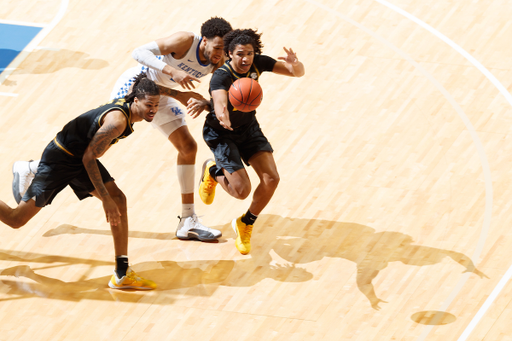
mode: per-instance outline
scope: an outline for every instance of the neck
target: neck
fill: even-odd
[[[130,111],[131,115],[130,116],[130,120],[129,124],[132,124],[136,122],[142,121],[142,117],[140,117],[139,113],[135,105],[133,101],[130,105]]]

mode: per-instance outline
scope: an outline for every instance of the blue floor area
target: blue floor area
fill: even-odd
[[[25,26],[8,24],[0,24],[0,73],[4,71],[8,66],[16,57],[30,42],[42,29],[42,27]]]

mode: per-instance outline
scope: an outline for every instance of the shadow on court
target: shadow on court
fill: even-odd
[[[325,257],[346,259],[355,263],[357,270],[357,287],[366,297],[374,309],[380,310],[379,304],[385,301],[378,297],[372,282],[382,270],[386,268],[390,262],[401,262],[406,265],[423,266],[437,264],[448,258],[461,265],[463,272],[471,272],[483,278],[487,276],[477,269],[469,257],[459,252],[419,245],[415,245],[412,236],[397,232],[377,232],[371,227],[359,224],[313,219],[299,219],[285,218],[275,215],[261,215],[256,223],[252,240],[253,248],[249,258],[235,261],[229,260],[214,261],[208,260],[176,263],[172,261],[142,263],[134,266],[134,270],[144,277],[154,280],[158,285],[157,292],[170,292],[178,289],[189,288],[185,295],[209,296],[220,286],[233,287],[249,287],[267,278],[285,282],[304,282],[312,279],[314,275],[297,265],[319,261]],[[16,271],[20,271],[17,277],[24,277],[35,281],[31,285],[46,287],[46,297],[66,300],[93,299],[112,300],[112,290],[105,289],[110,276],[78,282],[67,283],[35,274],[34,269],[22,266],[4,270],[0,276],[11,275]],[[87,229],[69,225],[62,225],[46,232],[45,237],[60,235],[91,234],[110,236],[110,231]],[[55,257],[47,256],[29,259],[5,252],[0,254],[0,260],[51,263],[55,261]],[[175,239],[174,234],[131,231],[129,237],[163,240]],[[117,300],[136,301],[143,299],[147,293],[125,293],[116,291]],[[104,263],[85,259],[56,257],[62,262],[76,264],[107,265]],[[169,296],[153,294],[155,303],[168,304],[173,300]],[[11,295],[31,295],[11,281]],[[271,254],[272,250],[289,264],[274,264]],[[221,230],[230,237],[235,237],[229,225],[213,227]]]
[[[17,69],[12,72],[12,75],[25,74],[45,74],[52,73],[67,68],[77,68],[87,70],[98,70],[110,66],[106,60],[91,58],[89,54],[82,52],[63,49],[61,50],[45,50],[44,49],[31,51],[24,61],[19,65]],[[20,52],[18,51],[4,49],[0,49],[0,56],[5,56],[5,58],[15,56]]]
[[[108,262],[72,257],[38,255],[33,253],[24,253],[4,251],[0,253],[0,260],[17,261],[31,264],[11,267],[0,271],[0,280],[3,284],[1,301],[6,301],[34,297],[39,297],[69,301],[98,300],[129,302],[141,302],[165,305],[174,303],[177,295],[188,296],[211,296],[220,286],[227,287],[250,287],[265,279],[269,278],[279,281],[287,281],[294,282],[311,280],[312,276],[309,272],[291,265],[269,264],[255,264],[252,260],[188,261],[184,262],[162,261],[140,263],[133,266],[134,270],[143,277],[148,278],[156,282],[158,287],[155,291],[117,290],[107,288],[111,275],[71,282],[66,282],[39,274],[37,270],[82,264],[90,265],[91,267],[108,265],[114,269],[114,262]]]
[[[372,281],[376,278],[380,271],[386,268],[390,262],[401,262],[406,265],[423,266],[438,264],[446,258],[450,258],[462,266],[464,272],[471,272],[481,277],[488,277],[477,269],[469,257],[459,252],[414,244],[414,240],[411,236],[398,232],[377,232],[372,228],[361,224],[311,219],[294,219],[271,215],[261,215],[254,230],[258,231],[258,225],[275,232],[277,240],[271,242],[271,247],[279,256],[288,261],[297,264],[303,264],[320,260],[325,257],[345,259],[354,262],[357,267],[357,287],[367,298],[374,309],[380,310],[380,303],[388,303],[377,296]]]

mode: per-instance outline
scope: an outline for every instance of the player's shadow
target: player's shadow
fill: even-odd
[[[344,259],[354,262],[357,267],[357,285],[359,289],[367,298],[374,309],[379,310],[379,303],[386,302],[377,297],[372,281],[390,262],[401,262],[406,265],[425,266],[439,263],[447,257],[460,264],[463,268],[463,272],[472,272],[482,278],[487,276],[477,269],[469,257],[459,252],[414,244],[413,238],[406,234],[398,232],[377,232],[371,227],[355,223],[350,223],[311,219],[297,219],[285,218],[274,215],[262,215],[258,220],[255,230],[263,228],[275,231],[277,238],[274,242],[266,241],[266,249],[272,248],[279,256],[288,261],[297,264],[302,264],[320,260],[325,257],[335,257]],[[258,243],[257,234],[253,239]]]
[[[237,262],[237,273],[225,279],[223,285],[234,286],[250,286],[261,280],[261,276],[253,276],[261,266],[270,269],[271,257],[270,253],[273,249],[280,257],[291,263],[275,270],[271,277],[277,280],[304,281],[311,279],[311,274],[294,264],[303,264],[320,260],[325,257],[336,257],[354,262],[357,268],[357,287],[367,298],[374,309],[380,309],[379,304],[384,301],[377,297],[372,281],[391,262],[401,262],[406,265],[423,266],[438,264],[447,257],[458,263],[464,268],[464,272],[472,272],[481,277],[487,277],[477,269],[469,257],[460,252],[419,245],[415,245],[412,237],[403,233],[390,231],[377,233],[373,228],[361,224],[311,219],[299,219],[285,218],[275,215],[261,215],[256,224],[253,235],[253,249],[250,259]],[[75,227],[71,225],[62,225],[47,232],[43,236],[86,233],[110,235],[110,231],[94,230]],[[173,239],[172,235],[165,233],[156,233],[132,231],[129,237],[153,239]],[[213,227],[234,238],[234,234],[229,225]],[[268,235],[272,236],[264,239]]]
[[[133,266],[134,270],[143,277],[148,278],[156,282],[158,287],[155,291],[123,291],[108,289],[107,285],[111,275],[68,282],[40,274],[41,270],[59,267],[68,267],[79,264],[91,265],[91,268],[108,265],[113,269],[113,262],[98,261],[73,257],[54,256],[6,251],[0,252],[0,260],[30,263],[31,265],[18,265],[0,271],[0,280],[3,284],[0,288],[0,292],[4,297],[0,301],[4,301],[34,297],[41,297],[68,301],[93,300],[99,300],[131,302],[144,302],[164,305],[174,303],[176,295],[197,296],[211,296],[220,286],[227,287],[252,286],[265,279],[269,278],[279,281],[287,281],[294,282],[312,280],[312,274],[300,268],[286,264],[266,264],[249,260],[234,261],[230,260],[207,260],[178,262],[172,261],[160,261],[140,263]]]
[[[98,70],[109,66],[108,62],[102,59],[90,58],[89,54],[82,52],[64,49],[60,50],[49,50],[41,49],[30,52],[24,61],[19,65],[17,69],[12,72],[12,75],[23,74],[45,74],[52,73],[67,68],[78,68],[86,70]],[[20,52],[17,51],[4,49],[0,49],[0,56],[9,57]]]

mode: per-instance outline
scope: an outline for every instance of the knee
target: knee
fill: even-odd
[[[245,199],[250,195],[251,191],[251,187],[250,183],[245,183],[241,185],[234,188],[235,192],[235,198],[238,199],[243,200]]]
[[[117,205],[120,210],[126,210],[127,206],[127,199],[125,195],[121,190],[117,189],[117,190],[110,194],[112,198]]]
[[[25,225],[28,221],[29,219],[26,218],[22,216],[17,215],[13,215],[8,224],[11,228],[16,229],[18,229]]]
[[[265,176],[263,178],[263,182],[267,187],[273,189],[274,191],[277,187],[280,181],[280,177],[278,173],[276,171],[275,173],[269,174],[265,174]]]
[[[188,139],[185,141],[179,146],[178,151],[182,156],[187,157],[194,157],[196,156],[198,147],[197,146],[197,142],[193,139]]]

